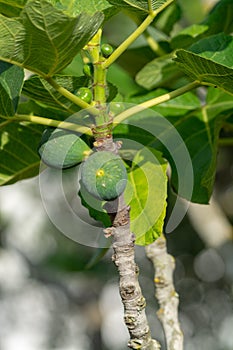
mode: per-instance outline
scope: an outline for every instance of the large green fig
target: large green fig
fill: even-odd
[[[107,151],[98,151],[89,156],[82,165],[81,172],[81,180],[82,184],[89,193],[95,197],[104,200],[109,201],[117,198],[124,190],[126,186],[127,182],[127,174],[126,169],[122,160],[119,156]]]
[[[38,151],[41,158],[44,163],[49,166],[54,168],[63,169],[72,167],[83,161],[86,155],[88,155],[91,151],[88,145],[78,136],[74,132],[66,130],[60,129],[53,129],[49,128],[44,131],[42,137]]]

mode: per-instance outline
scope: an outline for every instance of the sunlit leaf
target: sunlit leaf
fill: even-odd
[[[211,86],[208,90],[206,98],[206,104],[202,107],[203,115],[204,113],[208,116],[208,120],[210,120],[214,118],[219,117],[222,115],[228,116],[228,114],[231,115],[233,110],[233,99],[231,95],[220,90],[212,87]]]
[[[171,41],[171,47],[174,49],[182,48],[186,48],[193,44],[196,41],[203,35],[207,33],[208,29],[208,25],[206,24],[194,24],[180,31],[178,35],[174,36]]]
[[[163,231],[163,224],[166,211],[167,183],[167,178],[166,174],[167,166],[167,162],[162,158],[160,153],[150,149],[144,148],[137,153],[133,159],[132,167],[129,172],[129,185],[124,196],[130,207],[131,231],[136,235],[136,244],[141,245],[145,245],[153,243],[161,234]]]

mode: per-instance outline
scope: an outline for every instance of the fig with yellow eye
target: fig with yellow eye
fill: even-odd
[[[82,165],[81,172],[81,180],[82,184],[87,191],[96,198],[107,201],[113,200],[120,196],[123,192],[126,186],[127,182],[127,174],[125,166],[120,156],[116,155],[111,152],[107,151],[100,151],[94,153],[90,155]]]

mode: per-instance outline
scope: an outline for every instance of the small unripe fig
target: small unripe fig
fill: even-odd
[[[81,180],[82,184],[87,191],[92,195],[97,198],[103,200],[108,201],[116,199],[125,189],[127,182],[127,174],[125,166],[120,156],[116,155],[111,152],[105,151],[99,151],[90,155],[85,161],[82,165],[81,170]]]
[[[111,45],[107,44],[102,44],[101,47],[101,51],[102,55],[106,58],[110,56],[113,52],[113,47]]]
[[[86,87],[82,87],[77,90],[76,95],[77,96],[83,100],[84,101],[88,103],[90,103],[92,100],[92,93],[90,89]]]
[[[92,77],[94,70],[93,65],[92,63],[88,63],[84,65],[83,68],[83,72],[86,76],[91,77]]]
[[[53,129],[49,128],[44,131],[39,147],[38,152],[43,162],[47,165],[54,168],[60,169],[64,169],[72,167],[78,164],[84,160],[84,159],[91,151],[88,145],[78,136],[74,132],[66,130],[60,129]]]

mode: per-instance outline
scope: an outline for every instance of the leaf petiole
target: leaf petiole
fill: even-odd
[[[224,146],[222,147],[227,146],[233,146],[233,138],[220,138],[218,142],[219,147],[220,146]]]
[[[148,0],[148,7],[149,13],[153,13],[153,9],[152,0]]]
[[[143,34],[148,44],[152,51],[158,55],[158,56],[162,56],[166,54],[166,53],[159,44],[150,34],[147,29],[146,29]]]
[[[95,115],[99,115],[99,111],[91,105],[84,101],[80,98],[69,91],[63,87],[58,84],[52,77],[48,77],[44,79],[57,91],[62,95],[72,102],[77,105],[83,109],[89,109],[91,114]]]
[[[174,1],[175,0],[169,0],[161,6],[156,10],[153,10],[151,0],[149,0],[148,3],[149,13],[145,20],[141,23],[135,31],[122,43],[102,65],[104,69],[108,68],[112,63],[116,61],[127,48],[144,32],[153,21],[156,16],[164,9]]]
[[[102,68],[105,69],[107,68],[120,57],[123,52],[126,51],[129,46],[143,33],[152,22],[154,20],[155,16],[154,14],[149,14],[146,18],[136,30],[119,46],[116,49],[106,61],[102,63]]]
[[[59,128],[74,131],[79,133],[84,134],[92,135],[91,129],[87,127],[79,125],[74,123],[56,120],[48,118],[41,117],[32,115],[17,114],[13,117],[8,119],[10,121],[14,121],[18,122],[22,121],[26,121],[37,124]]]
[[[114,126],[115,126],[120,123],[124,120],[132,116],[137,113],[146,109],[160,104],[168,101],[185,93],[191,90],[200,86],[201,84],[197,81],[193,81],[193,82],[186,85],[171,92],[162,95],[132,107],[128,109],[116,116],[114,120]]]

